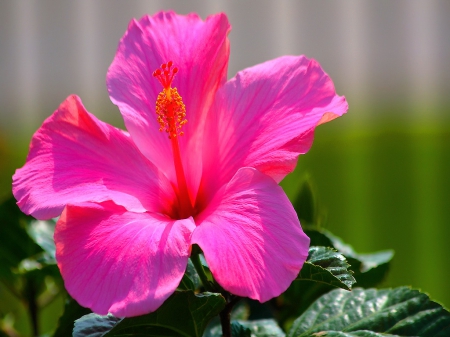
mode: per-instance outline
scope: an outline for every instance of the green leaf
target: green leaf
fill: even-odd
[[[234,337],[252,337],[251,330],[240,323],[236,321],[232,321],[234,322],[231,322],[231,335]]]
[[[246,328],[250,329],[252,337],[285,337],[285,335],[275,320],[271,319],[262,319],[260,320],[249,321],[245,321],[239,322]]]
[[[74,328],[74,321],[80,318],[85,315],[91,314],[91,310],[83,307],[78,304],[75,300],[69,297],[65,304],[64,311],[62,315],[59,319],[56,331],[53,335],[53,337],[64,337],[71,336]]]
[[[186,336],[193,337],[202,335],[210,319],[217,315],[225,306],[225,300],[220,294],[212,293],[204,293],[196,295],[191,291],[185,291],[183,292],[176,292],[164,302],[164,304],[156,311],[146,315],[124,319],[117,324],[107,333],[103,336],[111,337],[126,336],[169,336],[173,337],[178,336]]]
[[[46,252],[41,252],[21,261],[17,268],[17,269],[20,274],[24,274],[35,270],[39,270],[53,268],[51,269],[57,270],[55,257]],[[59,273],[52,273],[55,275],[60,274]]]
[[[311,247],[307,261],[304,265],[297,278],[285,292],[272,302],[275,309],[275,316],[282,327],[288,329],[294,320],[317,299],[324,294],[337,287],[348,290],[350,290],[355,281],[344,257],[331,248],[325,247]],[[308,282],[298,282],[300,281],[310,281]]]
[[[323,246],[328,247],[335,248],[332,241],[328,236],[330,232],[323,229],[320,229],[315,226],[302,226],[305,233],[310,239],[310,246]]]
[[[23,300],[29,300],[24,297],[22,286],[26,281],[19,275],[15,272],[22,260],[26,259],[33,255],[40,253],[42,250],[28,235],[26,229],[27,225],[33,218],[22,213],[16,204],[16,200],[12,196],[0,204],[0,236],[1,240],[0,249],[0,280],[8,289],[12,293]]]
[[[250,308],[247,302],[245,301],[239,301],[234,307],[232,310],[231,314],[231,318],[232,320],[243,321],[247,321],[250,315]]]
[[[0,246],[0,265],[8,268],[17,266],[22,260],[26,258],[43,250],[40,247],[34,243],[25,230],[27,223],[34,219],[23,214],[17,206],[14,198],[11,197],[0,204],[0,236],[2,239],[2,243]]]
[[[317,208],[317,202],[314,196],[313,188],[310,178],[306,177],[300,188],[299,192],[295,201],[293,205],[302,224],[314,224],[318,223]]]
[[[293,324],[287,337],[302,337],[311,336],[313,332],[320,336],[319,332],[333,331],[352,332],[367,330],[382,333],[388,333],[401,336],[443,337],[450,336],[450,314],[440,305],[431,301],[427,295],[406,287],[380,290],[356,288],[351,293],[338,289],[334,290],[320,298],[307,309]]]
[[[367,288],[376,286],[383,281],[386,276],[389,269],[389,265],[395,253],[391,250],[381,251],[369,254],[357,254],[350,245],[344,243],[340,238],[325,230],[309,227],[305,227],[305,233],[311,238],[311,246],[326,246],[334,248],[344,255],[354,272],[354,277],[358,286]]]
[[[355,281],[352,275],[352,272],[348,270],[349,266],[344,256],[332,249],[327,247],[310,247],[309,251],[309,255],[307,260],[295,281],[309,281],[322,283],[343,289],[350,290]]]
[[[383,281],[385,278],[389,269],[389,265],[395,253],[391,250],[381,251],[369,254],[357,254],[350,245],[346,244],[339,238],[328,232],[327,234],[336,249],[346,256],[354,271],[358,286],[367,288],[374,287]]]
[[[256,337],[285,337],[285,335],[275,320],[271,319],[260,319],[262,320],[242,321],[240,320],[236,321],[232,321],[232,337],[238,336],[242,336],[243,337],[247,336]],[[219,324],[210,329],[203,337],[222,337],[222,332],[221,325]]]
[[[196,289],[193,282],[186,273],[185,273],[182,278],[178,287],[177,286],[177,290],[184,291],[192,290],[193,292]]]
[[[56,223],[52,220],[45,221],[39,220],[33,220],[28,224],[27,228],[28,235],[46,252],[51,256],[55,257],[55,253],[56,249],[53,237],[54,232]]]
[[[202,284],[199,276],[196,270],[194,265],[191,260],[189,258],[185,274],[190,278],[194,286],[194,290],[197,289],[199,289]]]
[[[190,290],[194,291],[197,289],[201,286],[201,282],[199,277],[191,260],[189,258],[185,273],[177,289],[180,290]]]
[[[74,324],[73,333],[73,337],[101,337],[105,335],[109,331],[119,322],[123,320],[110,314],[103,316],[92,313],[90,313],[76,320]]]
[[[216,324],[211,323],[206,329],[205,333],[204,331],[203,337],[222,337],[222,329],[220,323]],[[216,321],[220,322],[219,320]]]
[[[362,331],[357,331],[348,333],[335,331],[326,331],[315,333],[314,333],[310,336],[319,337],[399,337],[399,335],[386,334],[382,333],[378,333],[370,331],[364,330],[360,330]]]

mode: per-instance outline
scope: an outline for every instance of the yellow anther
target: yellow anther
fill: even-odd
[[[183,125],[187,123],[186,116],[186,109],[181,97],[178,93],[177,88],[170,88],[168,90],[170,98],[168,96],[165,90],[161,91],[158,96],[156,102],[156,109],[157,119],[160,125],[160,132],[164,131],[168,133],[170,139],[171,138],[182,135],[181,128]]]
[[[172,63],[170,60],[167,64],[163,64],[160,69],[153,72],[153,76],[157,78],[163,86],[163,90],[158,95],[156,102],[156,111],[158,123],[160,124],[160,132],[164,131],[168,133],[170,139],[180,136],[184,133],[180,130],[183,125],[187,123],[186,116],[186,109],[181,97],[178,93],[177,88],[172,88],[171,85],[173,79],[178,70],[177,68],[172,68]]]

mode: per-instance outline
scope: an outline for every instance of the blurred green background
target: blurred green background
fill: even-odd
[[[300,157],[297,170],[283,181],[282,185],[293,201],[304,177],[308,176],[313,183],[321,214],[321,225],[342,238],[361,253],[394,248],[395,256],[385,286],[411,285],[428,293],[431,298],[450,308],[450,294],[447,290],[447,281],[450,277],[450,265],[447,260],[450,216],[449,199],[450,183],[450,38],[450,3],[446,1],[355,2],[351,1],[320,2],[292,1],[206,1],[136,1],[125,4],[119,1],[17,1],[0,2],[0,200],[10,195],[12,173],[24,163],[32,134],[47,116],[72,92],[80,95],[88,109],[100,118],[117,126],[123,126],[118,110],[109,101],[105,85],[105,76],[118,42],[131,18],[169,8],[185,13],[196,11],[203,17],[218,11],[226,11],[232,25],[229,78],[241,69],[284,54],[305,54],[318,60],[333,79],[338,93],[347,97],[350,107],[347,115],[317,129],[314,145],[309,153]],[[24,335],[30,335],[30,323],[23,304],[0,283],[0,317],[3,325],[11,325]],[[39,318],[42,333],[54,328],[63,305],[62,297],[58,296],[46,306]]]

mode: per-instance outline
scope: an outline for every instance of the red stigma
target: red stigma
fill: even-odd
[[[159,80],[159,81],[162,85],[164,89],[169,89],[171,86],[173,79],[175,75],[178,71],[178,68],[174,67],[172,69],[173,63],[174,62],[170,61],[169,62],[162,64],[161,67],[153,72],[153,76]]]

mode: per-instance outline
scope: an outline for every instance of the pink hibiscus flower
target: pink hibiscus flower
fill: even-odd
[[[263,302],[282,293],[296,277],[307,257],[310,240],[303,232],[293,207],[278,183],[294,169],[298,156],[308,151],[312,143],[315,127],[346,113],[346,98],[336,95],[332,81],[316,62],[303,56],[284,56],[244,70],[226,82],[230,26],[225,14],[212,15],[203,21],[195,14],[181,16],[171,12],[162,12],[130,23],[107,74],[107,85],[112,102],[120,108],[128,133],[98,120],[86,110],[77,96],[69,96],[33,136],[26,164],[13,176],[13,192],[22,211],[39,219],[48,219],[60,215],[55,232],[56,258],[68,292],[81,304],[100,314],[112,313],[117,316],[134,316],[154,311],[175,291],[184,273],[193,244],[199,245],[216,280],[226,291]]]

